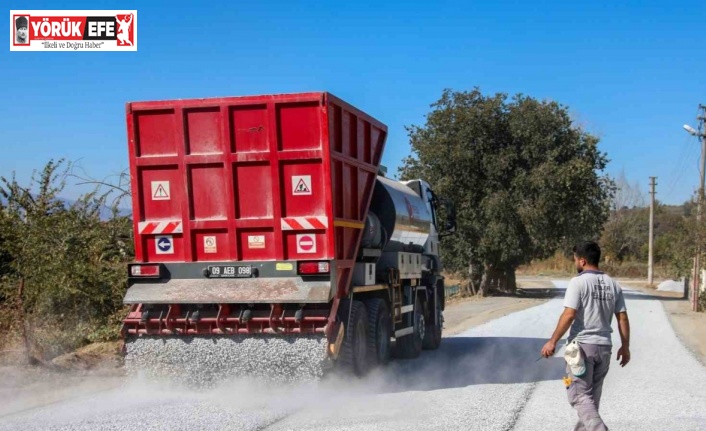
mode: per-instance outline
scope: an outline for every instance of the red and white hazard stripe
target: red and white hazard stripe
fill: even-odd
[[[324,229],[328,228],[328,218],[324,216],[317,216],[313,217],[297,217],[281,218],[281,226],[282,230],[311,230]]]
[[[181,221],[161,221],[157,222],[140,222],[138,227],[139,234],[170,234],[183,233],[183,226]]]

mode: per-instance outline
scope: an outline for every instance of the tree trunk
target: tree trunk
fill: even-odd
[[[21,329],[21,337],[23,342],[25,354],[25,359],[27,364],[32,364],[35,362],[31,354],[31,348],[27,326],[24,305],[24,293],[25,281],[24,277],[21,277],[18,289],[18,299],[19,317]]]
[[[503,282],[502,283],[502,289],[501,289],[504,293],[513,294],[515,293],[517,288],[516,281],[515,268],[511,266],[506,266],[502,275]]]
[[[511,266],[505,266],[501,268],[498,268],[491,264],[485,265],[485,269],[480,282],[479,296],[487,296],[494,292],[500,292],[510,294],[514,294],[516,290],[516,283],[515,268]]]
[[[478,294],[481,288],[482,279],[484,271],[483,270],[483,266],[479,263],[472,260],[469,264],[469,279],[467,287],[467,292],[473,295]]]
[[[479,296],[484,297],[488,296],[492,292],[498,290],[499,284],[499,275],[497,270],[494,265],[490,264],[486,264],[484,270],[480,285]]]
[[[490,272],[489,267],[486,267],[484,272],[483,273],[479,291],[478,290],[478,295],[482,297],[487,297],[490,290],[491,276]]]
[[[504,270],[498,274],[498,291],[503,293],[507,293],[507,278]]]
[[[474,285],[473,281],[469,279],[462,283],[462,287],[464,296],[472,296],[476,295],[478,290],[478,286]]]

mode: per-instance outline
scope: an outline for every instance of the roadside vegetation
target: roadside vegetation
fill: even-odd
[[[13,178],[0,177],[0,335],[0,351],[21,349],[28,362],[44,362],[89,343],[117,339],[120,320],[123,314],[122,299],[125,289],[125,264],[133,258],[132,223],[130,218],[117,215],[117,207],[113,208],[112,216],[102,218],[110,192],[100,195],[96,192],[87,194],[70,204],[60,199],[70,169],[64,162],[49,161],[41,172],[36,172],[30,185],[21,185]]]
[[[603,227],[599,240],[603,253],[601,267],[613,275],[626,278],[647,279],[648,271],[649,237],[649,208],[644,195],[637,184],[630,184],[622,173],[616,178],[612,179],[615,185],[614,195],[611,201],[610,215]],[[691,276],[696,245],[705,235],[699,233],[696,217],[696,205],[694,201],[688,201],[680,205],[664,205],[657,201],[655,205],[654,224],[654,280],[675,279]],[[546,259],[536,260],[517,269],[523,274],[568,275],[575,274],[570,249],[556,251],[554,255]]]

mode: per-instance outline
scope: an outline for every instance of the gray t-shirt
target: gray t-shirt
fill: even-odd
[[[609,276],[599,271],[585,271],[571,280],[565,294],[563,306],[577,310],[576,317],[571,327],[568,340],[571,341],[575,338],[581,343],[600,345],[612,345],[611,337],[612,329],[611,325],[613,314],[626,311],[625,301],[621,287]]]

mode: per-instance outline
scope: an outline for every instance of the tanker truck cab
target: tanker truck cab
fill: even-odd
[[[454,213],[450,205],[446,205],[447,221],[442,229],[438,216],[438,208],[445,202],[437,198],[429,184],[422,180],[399,182],[379,175],[375,186],[361,246],[362,256],[356,266],[356,274],[374,266],[375,283],[385,287],[386,294],[373,294],[368,287],[360,286],[367,281],[359,276],[354,278],[354,293],[365,302],[371,297],[384,300],[390,311],[392,327],[390,331],[394,341],[394,351],[398,358],[416,358],[423,349],[437,349],[440,344],[443,325],[444,291],[443,267],[439,255],[439,238],[455,228]],[[379,352],[390,350],[381,339],[378,350],[369,352],[376,364],[387,361]],[[379,339],[379,335],[374,331],[368,335]]]

